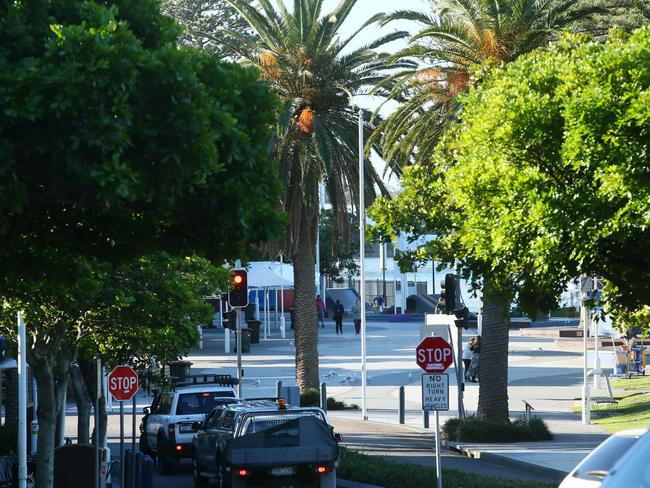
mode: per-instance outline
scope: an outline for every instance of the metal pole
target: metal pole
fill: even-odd
[[[429,421],[429,412],[428,410],[424,410],[423,413],[423,427],[426,429],[428,429],[430,424]]]
[[[324,383],[321,383],[320,394],[320,406],[326,413],[327,411],[327,394],[326,383],[322,382]]]
[[[439,411],[435,409],[435,426],[436,434],[435,439],[436,461],[436,478],[437,488],[442,488],[442,477],[441,460],[440,449],[441,451],[440,434]]]
[[[360,242],[359,246],[360,260],[360,295],[361,343],[361,364],[362,398],[362,414],[363,420],[368,420],[367,409],[367,401],[366,390],[367,386],[366,369],[366,313],[365,252],[365,186],[364,163],[364,146],[363,123],[363,112],[360,108],[358,114],[359,170],[359,222]]]
[[[588,313],[585,304],[587,289],[585,285],[587,277],[583,275],[581,282],[581,287],[582,291],[581,296],[581,320],[583,328],[583,351],[584,355],[583,362],[583,380],[582,403],[582,423],[586,425],[590,424],[590,396],[587,371],[588,369],[588,360],[587,356],[588,350],[588,344],[589,326]]]
[[[19,419],[18,426],[18,484],[19,488],[26,488],[27,472],[27,448],[26,450],[27,434],[26,417],[27,399],[26,356],[27,350],[25,325],[23,321],[22,311],[17,313],[18,345],[17,353],[18,359],[17,365],[18,371],[18,415]]]
[[[230,332],[230,328],[225,328],[224,331],[224,353],[230,353],[230,345],[231,341]],[[220,315],[221,325],[223,329],[223,316],[222,316],[224,308],[227,312],[229,307],[228,303],[224,304],[223,305],[223,300],[222,303],[222,311]],[[231,324],[228,325],[231,326]]]
[[[135,434],[136,430],[136,395],[134,395],[132,401],[132,428],[131,451],[131,457],[132,455],[131,464],[131,488],[136,488],[136,473],[135,464],[136,460],[135,456],[136,452]]]
[[[265,288],[265,294],[264,292],[265,302],[265,321],[263,325],[264,325],[264,335],[263,339],[266,341],[268,338],[268,331],[266,321],[266,317],[269,315],[266,313],[266,309],[268,302],[269,296],[268,292],[268,288]]]
[[[399,391],[399,404],[398,411],[399,423],[404,425],[405,421],[405,390],[404,386],[400,386]]]
[[[458,406],[459,418],[463,419],[465,418],[464,401],[464,378],[462,368],[463,370],[462,351],[462,328],[457,326],[457,360],[456,364],[457,382]],[[450,335],[451,338],[451,332]]]
[[[595,353],[594,362],[594,367],[595,371],[594,378],[594,388],[596,389],[600,388],[600,370],[599,345],[599,331],[598,322],[597,319],[594,323],[594,336],[595,344],[594,355]],[[597,278],[593,278],[592,284],[593,294],[595,297],[598,289],[597,282]]]
[[[321,278],[320,269],[320,224],[321,194],[320,189],[322,184],[319,180],[319,200],[317,217],[316,226],[316,239],[315,262],[315,271],[316,285],[317,291],[320,287],[320,276]]]
[[[124,410],[123,401],[120,401],[120,453],[120,478],[121,486],[126,486],[125,479],[124,451]]]
[[[101,469],[100,470],[99,449],[99,441],[100,443],[99,434],[99,400],[101,396],[102,385],[101,378],[101,359],[96,358],[95,364],[96,368],[96,390],[94,414],[95,444],[95,475],[94,480],[95,484],[95,488],[99,488],[100,484],[99,480]]]
[[[33,418],[31,422],[31,455],[36,456],[37,448],[39,426],[37,414],[38,410],[38,393],[37,386],[32,373],[32,387],[33,409]],[[63,445],[65,426],[65,415],[66,393],[64,390],[63,395],[63,399],[60,412],[57,417],[57,436],[55,446]]]
[[[286,327],[284,313],[285,315],[284,306],[284,287],[281,283],[280,292],[280,304],[281,310],[280,323],[280,327],[281,337],[283,340],[286,336]],[[283,279],[283,256],[284,255],[280,254],[280,275]]]
[[[276,383],[276,398],[281,398],[282,388],[282,381],[280,380],[279,379]]]
[[[240,309],[238,308],[236,309],[237,347],[237,377],[238,381],[237,390],[239,398],[243,398],[242,395],[242,339],[241,334],[240,313]]]

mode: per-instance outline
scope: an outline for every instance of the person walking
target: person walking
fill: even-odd
[[[476,377],[479,376],[480,359],[481,341],[481,337],[482,336],[478,335],[473,338],[473,344],[470,348],[472,352],[472,356],[469,369],[468,374],[472,382],[476,382]]]
[[[324,327],[325,307],[325,305],[320,295],[317,295],[316,300],[316,307],[317,311],[318,321],[321,325],[321,327]]]
[[[360,333],[361,325],[361,309],[360,300],[356,299],[355,303],[352,308],[351,311],[355,329],[355,333],[358,334]]]
[[[336,303],[334,307],[334,318],[336,326],[336,334],[342,333],[342,325],[344,312],[344,308],[340,301],[341,300],[336,300]]]
[[[474,343],[474,337],[471,337],[468,342],[464,343],[462,351],[462,359],[464,366],[464,379],[468,382],[470,379],[469,375],[469,370],[472,357],[472,352],[471,348]]]

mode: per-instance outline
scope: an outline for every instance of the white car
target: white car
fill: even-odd
[[[608,473],[601,484],[601,488],[650,488],[650,433],[646,433],[629,449],[620,458]]]
[[[635,429],[615,433],[602,443],[578,464],[563,480],[558,488],[579,488],[620,487],[630,488],[650,485],[616,484],[607,484],[608,475],[612,473],[617,461],[635,451],[640,440],[648,431],[648,429]],[[646,459],[645,464],[650,467]],[[648,453],[646,449],[646,458]]]
[[[196,431],[193,427],[194,422],[202,422],[208,413],[218,405],[229,403],[236,400],[233,385],[237,382],[228,375],[209,375],[214,379],[210,381],[176,385],[172,391],[165,391],[158,394],[150,407],[145,407],[141,425],[140,450],[145,453],[158,458],[158,467],[162,474],[171,474],[175,465],[180,459],[191,457],[192,439]],[[204,379],[199,374],[198,379]]]

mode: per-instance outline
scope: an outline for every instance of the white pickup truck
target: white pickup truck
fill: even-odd
[[[192,457],[192,439],[196,431],[192,424],[203,421],[206,415],[217,406],[236,401],[233,387],[238,382],[229,375],[194,375],[183,379],[183,382],[176,382],[171,391],[162,391],[155,396],[151,406],[144,408],[144,414],[140,426],[140,451],[158,459],[158,467],[161,474],[172,474],[176,464],[181,458]]]

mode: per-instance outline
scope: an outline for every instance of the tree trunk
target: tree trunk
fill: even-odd
[[[58,415],[62,406],[63,394],[67,387],[67,374],[56,375],[56,371],[62,369],[55,366],[56,360],[48,355],[35,352],[30,355],[30,366],[37,384],[38,392],[38,408],[39,432],[37,450],[36,475],[36,485],[40,488],[53,488],[53,467],[57,420]],[[67,372],[67,367],[63,369]]]
[[[294,253],[293,259],[294,271],[294,315],[295,323],[294,327],[296,354],[296,381],[301,390],[319,388],[319,361],[317,345],[318,335],[318,322],[315,301],[316,296],[315,281],[315,268],[314,245],[310,220],[302,209],[303,214],[300,225],[298,246]]]
[[[507,382],[508,378],[508,346],[507,303],[496,293],[491,288],[490,283],[486,279],[484,286],[481,346],[479,364],[479,377],[480,383],[477,416],[482,419],[498,422],[509,421],[509,416]]]
[[[87,360],[83,358],[79,358],[78,362],[83,379],[88,391],[90,404],[91,404],[94,411],[96,394],[98,385],[96,383],[95,360]],[[103,390],[103,386],[101,383],[99,386],[101,390],[99,402],[99,425],[100,447],[104,445],[104,440],[106,435],[107,427],[106,399]],[[95,444],[95,432],[93,427],[90,443]]]
[[[91,403],[90,396],[85,384],[78,364],[73,364],[70,368],[70,375],[72,388],[74,392],[78,414],[77,437],[77,442],[81,444],[88,444],[90,440],[90,425]]]

